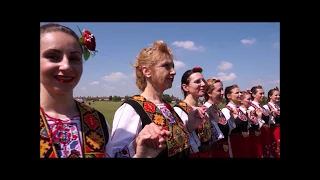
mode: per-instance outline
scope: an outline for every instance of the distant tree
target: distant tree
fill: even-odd
[[[121,97],[119,96],[113,96],[112,99],[112,101],[117,102],[121,101]]]
[[[221,103],[224,104],[226,103],[226,99],[224,98],[223,98]]]
[[[172,99],[170,95],[168,94],[164,94],[162,98],[164,98],[162,99],[169,103],[173,102],[172,101]]]
[[[267,103],[267,97],[265,96],[262,101],[261,104],[263,105]]]
[[[112,98],[114,97],[110,96],[109,97],[109,101],[112,101]]]
[[[126,95],[125,97],[125,101],[130,100],[128,99],[132,98]]]

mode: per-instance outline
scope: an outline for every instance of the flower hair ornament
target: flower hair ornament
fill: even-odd
[[[278,87],[276,87],[273,89],[279,91]]]
[[[251,94],[252,93],[250,89],[245,90],[247,91],[247,93]]]
[[[79,43],[83,48],[83,56],[85,60],[88,60],[91,55],[93,58],[98,51],[96,49],[96,44],[95,37],[90,31],[86,30],[85,29],[81,32],[80,28],[77,26],[81,35],[81,37],[79,39]]]
[[[203,70],[201,67],[197,66],[196,66],[191,70],[198,72],[202,72]]]
[[[237,84],[233,84],[232,87],[238,87],[238,85]]]

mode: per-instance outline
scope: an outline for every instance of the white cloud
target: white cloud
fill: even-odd
[[[280,84],[280,80],[275,80],[267,81],[263,81],[260,79],[255,79],[257,80],[252,80],[252,82],[251,82],[253,86],[255,86],[262,85],[260,86],[267,85],[276,85]]]
[[[128,76],[131,76],[129,77],[136,78],[136,73],[134,72]]]
[[[274,80],[266,82],[266,84],[280,84],[280,80]]]
[[[218,64],[218,69],[223,70],[231,69],[233,66],[233,64],[229,62],[225,61],[221,61],[219,65]]]
[[[244,39],[240,40],[241,43],[245,45],[251,45],[255,43],[256,41],[256,39],[254,38],[250,39]]]
[[[194,42],[192,41],[175,41],[171,44],[174,46],[183,48],[187,50],[194,51],[203,51],[204,49],[204,47],[200,46],[196,46]]]
[[[103,77],[104,80],[110,82],[116,82],[123,79],[127,79],[128,77],[124,74],[121,72],[114,72],[109,75]]]
[[[99,81],[94,81],[88,84],[92,85],[96,85],[99,84]]]
[[[174,63],[175,69],[179,69],[180,68],[185,67],[185,63],[184,63],[181,61],[174,60]]]
[[[103,85],[103,87],[107,90],[112,90],[116,89],[116,87],[107,85]]]
[[[219,72],[217,77],[213,77],[213,78],[222,80],[223,81],[231,81],[237,78],[236,74],[234,73],[227,74],[223,72]]]
[[[280,42],[276,42],[271,45],[275,48],[280,48]]]

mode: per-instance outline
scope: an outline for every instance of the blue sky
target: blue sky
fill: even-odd
[[[162,40],[166,42],[172,50],[175,56],[176,76],[172,88],[164,92],[181,98],[183,97],[180,87],[180,82],[182,74],[187,70],[195,66],[199,66],[203,68],[203,75],[205,79],[212,77],[217,77],[223,80],[225,87],[229,85],[236,84],[243,90],[250,88],[255,85],[262,85],[267,94],[268,90],[277,86],[280,88],[280,23],[58,23],[69,27],[78,33],[77,25],[82,29],[87,29],[95,35],[97,44],[96,48],[99,52],[95,56],[84,63],[84,70],[82,78],[74,92],[74,96],[104,96],[117,95],[121,96],[139,94],[139,91],[135,84],[134,72],[131,63],[134,63],[135,58],[141,49],[147,47],[157,40]]]

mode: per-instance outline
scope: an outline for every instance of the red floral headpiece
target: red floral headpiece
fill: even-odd
[[[196,65],[193,69],[193,71],[202,72],[203,70],[201,67],[197,66]]]
[[[276,87],[273,89],[279,91],[278,87]]]
[[[88,60],[91,54],[92,58],[98,51],[96,49],[96,45],[95,36],[89,31],[84,29],[81,33],[81,31],[79,27],[78,28],[81,35],[81,37],[79,39],[79,43],[83,48],[83,55],[85,60]]]
[[[252,93],[250,89],[245,90],[247,91],[247,93],[251,94]]]
[[[234,87],[238,87],[238,85],[236,84],[231,85]]]

